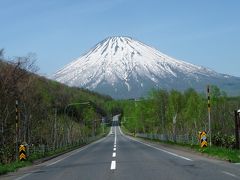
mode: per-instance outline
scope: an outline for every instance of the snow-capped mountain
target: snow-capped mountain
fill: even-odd
[[[212,70],[199,66],[194,65],[183,61],[177,60],[141,42],[134,40],[129,37],[110,37],[97,44],[97,45],[84,55],[69,64],[62,69],[58,71],[53,75],[53,79],[71,86],[83,87],[101,93],[109,95],[115,98],[134,98],[146,95],[151,89],[156,88],[184,90],[191,87],[203,92],[207,84],[214,84],[220,86],[224,90],[231,94],[236,93],[233,88],[240,87],[240,78],[235,77],[218,73]]]

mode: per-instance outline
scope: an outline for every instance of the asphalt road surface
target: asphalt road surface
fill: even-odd
[[[160,145],[148,143],[123,135],[120,128],[117,125],[118,116],[113,118],[113,126],[108,136],[96,142],[41,164],[26,168],[15,173],[11,173],[4,176],[0,176],[0,179],[35,180],[118,180],[216,180],[240,179],[240,165],[207,158],[184,150],[174,149]]]

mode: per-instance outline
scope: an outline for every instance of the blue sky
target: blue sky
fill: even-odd
[[[20,0],[0,0],[0,48],[5,48],[5,57],[23,56],[30,52],[37,54],[37,64],[40,68],[39,73],[42,74],[50,75],[87,51],[100,41],[110,36],[116,36],[120,35],[132,37],[147,44],[172,57],[192,63],[210,68],[218,72],[238,76],[240,77],[240,0],[164,0]]]

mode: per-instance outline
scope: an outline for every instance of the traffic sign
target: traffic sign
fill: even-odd
[[[207,147],[208,143],[207,142],[207,133],[205,131],[201,131],[203,132],[200,132],[200,144],[201,148],[206,147]]]
[[[23,161],[27,159],[26,150],[26,146],[21,144],[19,147],[19,157],[20,161]]]

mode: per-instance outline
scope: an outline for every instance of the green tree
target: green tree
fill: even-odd
[[[157,90],[153,91],[151,97],[153,101],[153,107],[155,111],[156,116],[155,114],[157,121],[158,119],[159,132],[162,133],[166,133],[167,115],[166,113],[168,108],[169,98],[169,93],[165,90],[160,90],[156,91]]]

